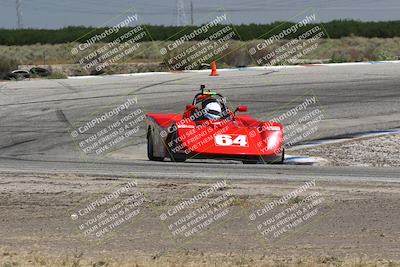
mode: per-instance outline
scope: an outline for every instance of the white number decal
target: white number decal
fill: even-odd
[[[230,135],[227,134],[223,135],[215,135],[215,141],[216,145],[223,146],[237,146],[246,147],[248,146],[247,141],[247,136],[245,135]]]
[[[247,146],[247,136],[245,135],[238,135],[236,139],[234,141],[233,139],[233,144],[236,145],[243,146],[243,147]]]

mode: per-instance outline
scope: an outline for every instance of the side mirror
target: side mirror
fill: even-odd
[[[235,111],[236,112],[247,112],[248,111],[248,107],[246,106],[238,106]]]

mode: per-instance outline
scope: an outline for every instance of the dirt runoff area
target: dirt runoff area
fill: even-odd
[[[400,187],[398,183],[358,182],[258,180],[166,180],[142,179],[138,177],[105,177],[65,174],[54,174],[0,173],[0,266],[398,266],[400,259],[400,215],[399,211]]]
[[[362,138],[354,139],[334,144],[328,144],[305,149],[295,150],[292,153],[306,156],[319,157],[325,160],[319,163],[319,165],[340,166],[359,166],[382,167],[400,167],[400,134],[392,134],[378,137]]]

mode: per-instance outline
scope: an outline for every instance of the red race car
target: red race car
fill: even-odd
[[[176,162],[182,162],[188,159],[220,159],[239,160],[246,164],[265,163],[284,163],[284,154],[283,127],[281,123],[260,121],[246,115],[236,115],[237,112],[247,112],[247,106],[239,106],[233,112],[229,109],[225,98],[220,94],[206,90],[203,84],[198,94],[194,98],[192,104],[187,105],[183,114],[147,114],[148,121],[147,134],[147,152],[149,160],[160,161],[167,157]]]

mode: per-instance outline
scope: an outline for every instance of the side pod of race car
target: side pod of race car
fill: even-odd
[[[233,112],[228,108],[226,99],[222,95],[206,90],[203,84],[200,93],[196,94],[191,104],[187,105],[183,114],[147,114],[148,121],[147,132],[147,152],[149,160],[162,161],[167,157],[176,162],[182,162],[188,159],[216,159],[239,160],[246,164],[265,163],[283,163],[284,157],[283,126],[279,123],[274,122],[260,121],[246,115],[235,115],[239,112],[247,112],[247,106],[239,106]]]

